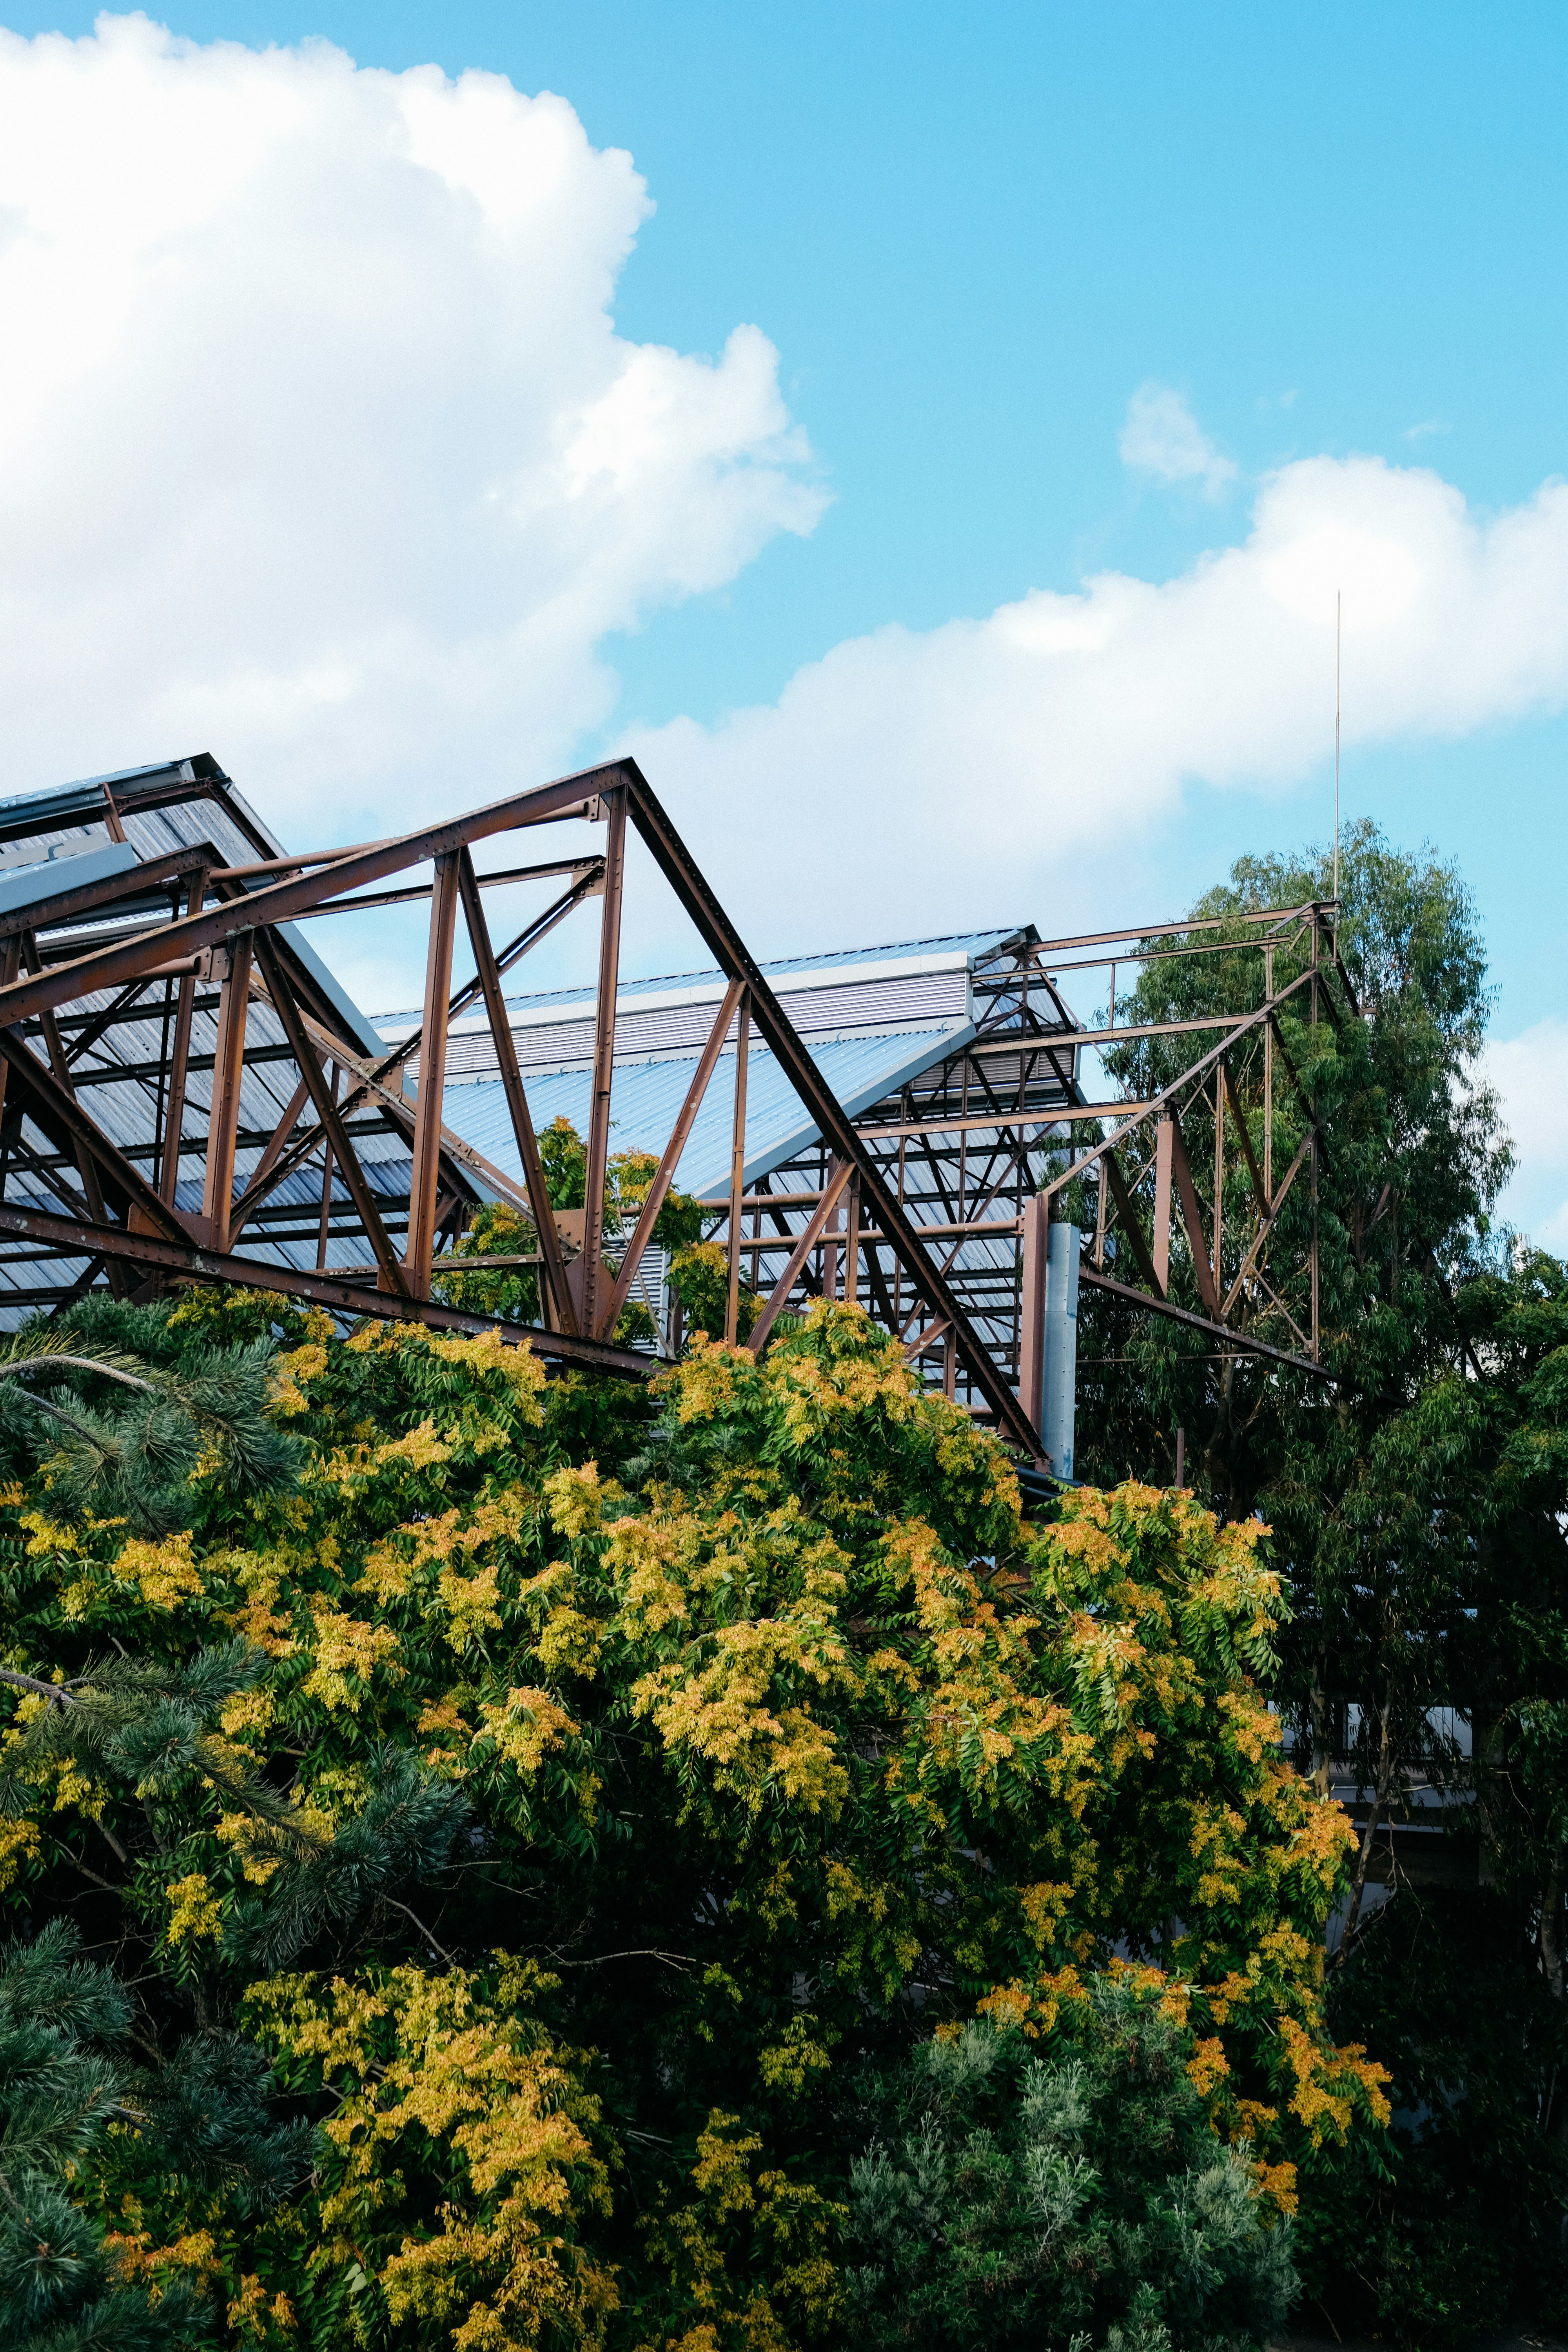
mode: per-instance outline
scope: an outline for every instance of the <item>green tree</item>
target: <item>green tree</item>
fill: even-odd
[[[1271,2226],[1247,2147],[1217,2144],[1193,2075],[1195,2037],[1174,2023],[1156,1996],[1124,1979],[1102,1978],[1073,2010],[1068,2030],[1044,2054],[1019,2032],[980,2023],[920,2046],[895,2080],[876,2086],[882,2134],[851,2169],[852,2239],[864,2262],[847,2276],[857,2335],[870,2347],[927,2346],[936,2352],[992,2352],[1102,2340],[1129,2347],[1207,2347],[1264,2340],[1281,2325],[1295,2291],[1288,2224]]]
[[[437,1263],[433,1294],[465,1311],[524,1323],[538,1323],[540,1311],[539,1280],[530,1263],[463,1269],[464,1261],[474,1258],[533,1258],[539,1240],[531,1220],[510,1203],[499,1202],[483,1204],[450,1250]],[[562,1115],[544,1129],[538,1141],[547,1192],[553,1209],[565,1213],[582,1209],[585,1200],[587,1148],[571,1121]],[[629,1149],[611,1156],[606,1169],[603,1230],[608,1245],[628,1236],[658,1171],[656,1154]],[[671,1188],[662,1202],[651,1237],[655,1245],[673,1254],[690,1252],[700,1234],[701,1209],[694,1199]],[[615,1339],[627,1347],[656,1337],[652,1316],[640,1301],[631,1300],[617,1321]]]
[[[1092,1305],[1085,1355],[1132,1360],[1090,1365],[1082,1462],[1089,1475],[1169,1472],[1175,1428],[1186,1428],[1194,1491],[1223,1514],[1263,1514],[1290,1593],[1278,1695],[1302,1767],[1321,1790],[1348,1772],[1365,1809],[1331,1984],[1337,2029],[1389,2061],[1400,2116],[1388,2177],[1369,2173],[1300,2248],[1310,2286],[1420,2338],[1454,2341],[1498,2318],[1501,2294],[1555,2308],[1567,2113],[1555,2093],[1562,2042],[1565,1616],[1564,1268],[1490,1225],[1510,1153],[1494,1097],[1477,1075],[1489,999],[1474,909],[1458,872],[1428,855],[1405,856],[1365,824],[1343,840],[1337,942],[1359,1012],[1327,981],[1316,1024],[1302,1003],[1281,1022],[1288,1055],[1329,1126],[1318,1181],[1322,1329],[1330,1387],[1235,1356],[1216,1364],[1205,1339]],[[1240,940],[1226,957],[1153,964],[1138,994],[1138,1018],[1178,1017],[1260,1001],[1262,956]],[[1492,1891],[1400,1886],[1392,1914],[1370,1904],[1391,1822],[1448,1824],[1450,1874],[1472,1874]],[[1330,862],[1322,856],[1244,862],[1197,909],[1221,918],[1328,896]],[[1156,1041],[1127,1050],[1120,1073],[1140,1090],[1175,1074],[1174,1046]],[[1301,1104],[1279,1078],[1275,1178],[1304,1131]],[[1261,1138],[1257,1056],[1236,1074],[1256,1152]],[[1184,1121],[1194,1162],[1213,1158],[1213,1100]],[[1279,1223],[1289,1245],[1305,1244],[1309,1204],[1299,1182]],[[1226,1220],[1237,1230],[1248,1178],[1233,1150]],[[1198,1304],[1184,1245],[1172,1254],[1177,1293]],[[1276,950],[1276,984],[1301,970],[1300,950]],[[1443,1803],[1412,1815],[1423,1790]]]

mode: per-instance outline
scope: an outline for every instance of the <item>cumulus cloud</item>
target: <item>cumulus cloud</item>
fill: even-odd
[[[924,634],[893,626],[841,645],[793,677],[775,704],[743,709],[712,729],[685,719],[639,734],[635,746],[708,853],[717,881],[742,891],[753,856],[745,830],[760,812],[788,813],[792,832],[770,835],[773,871],[796,876],[787,898],[792,935],[887,936],[889,920],[932,928],[948,916],[985,920],[1048,908],[1066,860],[1138,841],[1178,807],[1184,785],[1278,788],[1302,777],[1331,746],[1336,593],[1344,594],[1344,742],[1453,734],[1568,698],[1568,486],[1552,482],[1522,505],[1482,520],[1436,474],[1366,459],[1313,459],[1288,466],[1261,487],[1246,537],[1162,584],[1107,572],[1070,593],[1037,591],[978,620],[956,620]],[[875,860],[856,854],[874,837]]]
[[[616,278],[650,207],[628,154],[594,149],[564,99],[524,96],[493,74],[363,70],[326,43],[264,51],[187,43],[138,16],[100,18],[91,38],[0,37],[0,646],[9,790],[211,745],[289,835],[303,840],[470,801],[552,772],[603,715],[616,688],[596,648],[658,605],[725,583],[778,531],[809,531],[823,503],[778,390],[774,351],[756,326],[738,324],[717,359],[625,341],[610,316]]]
[[[1237,476],[1237,468],[1204,434],[1185,400],[1175,390],[1148,381],[1134,393],[1130,401],[1118,447],[1124,465],[1164,482],[1200,481],[1207,496],[1217,497]]]
[[[1491,1041],[1485,1056],[1487,1075],[1500,1095],[1506,1121],[1514,1139],[1519,1168],[1503,1204],[1507,1213],[1538,1243],[1561,1252],[1568,1249],[1568,1020],[1547,1018],[1513,1038]]]

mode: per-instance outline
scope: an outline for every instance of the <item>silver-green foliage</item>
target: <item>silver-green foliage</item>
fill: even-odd
[[[1258,2200],[1249,2152],[1216,2141],[1186,2069],[1194,2041],[1127,1981],[1100,1980],[1079,2023],[1042,2054],[1019,2031],[970,2023],[958,2037],[923,2044],[902,2076],[872,2094],[880,2132],[852,2168],[852,2230],[860,2261],[848,2281],[858,2339],[870,2348],[921,2346],[936,2352],[1062,2346],[1064,2352],[1210,2352],[1260,2344],[1282,2319],[1296,2288],[1288,2225]]]

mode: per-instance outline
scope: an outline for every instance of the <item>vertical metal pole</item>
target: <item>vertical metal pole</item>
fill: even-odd
[[[333,1155],[330,1138],[324,1141],[323,1169],[316,1265],[319,1272],[327,1265],[332,1185]],[[331,1071],[331,1086],[332,1100],[336,1102],[339,1093],[341,1067],[334,1060]]]
[[[837,1302],[838,1283],[838,1251],[837,1238],[840,1223],[840,1202],[836,1201],[827,1219],[824,1232],[821,1286],[821,1294],[825,1302]]]
[[[729,1250],[725,1339],[730,1346],[737,1343],[746,1129],[746,1103],[750,1021],[749,992],[742,992],[738,1009],[736,1065],[732,1129],[731,1169],[728,1227]]]
[[[20,961],[20,939],[13,934],[0,944],[0,985],[9,985],[16,978]],[[3,1112],[5,1096],[5,1082],[10,1064],[0,1057],[0,1112]]]
[[[847,1188],[847,1238],[845,1257],[845,1304],[852,1306],[858,1304],[858,1291],[860,1216],[860,1180],[858,1172],[850,1177]]]
[[[1216,1292],[1223,1300],[1225,1291],[1222,1272],[1223,1209],[1225,1170],[1225,1067],[1223,1062],[1216,1066],[1215,1075],[1215,1175],[1213,1225],[1213,1275]]]
[[[1170,1116],[1162,1116],[1157,1123],[1152,1255],[1157,1286],[1163,1297],[1169,1294],[1170,1209],[1173,1164],[1173,1128]]]
[[[1034,1429],[1039,1430],[1043,1403],[1044,1357],[1048,1245],[1048,1200],[1037,1193],[1025,1204],[1021,1242],[1021,1280],[1018,1387],[1019,1404]]]
[[[183,1130],[195,988],[195,976],[187,973],[180,981],[163,1131],[164,1140],[160,1173],[160,1196],[166,1207],[174,1208],[182,1155]],[[205,899],[206,880],[205,870],[199,870],[188,881],[184,913],[188,916],[200,912]]]
[[[895,1253],[893,1309],[894,1331],[903,1330],[901,1291],[903,1267],[901,1256]],[[898,1202],[900,1208],[904,1205],[907,1137],[900,1133],[898,1154]],[[906,1087],[901,1108],[901,1118],[906,1123],[911,1114],[912,1107],[910,1092]]]
[[[1080,1234],[1077,1226],[1059,1219],[1045,1228],[1047,1244],[1039,1432],[1042,1447],[1054,1475],[1067,1480],[1074,1476],[1076,1399],[1077,1322],[1079,1280]]]
[[[154,1189],[161,1196],[163,1160],[167,1145],[165,1102],[169,1061],[170,1026],[174,1005],[174,982],[165,979],[163,1005],[159,1059],[154,1095],[153,1150],[151,1178]]]
[[[1098,1198],[1094,1262],[1097,1267],[1103,1272],[1105,1258],[1105,1242],[1108,1213],[1109,1179],[1108,1158],[1102,1155],[1098,1164]]]
[[[14,934],[0,944],[0,984],[8,985],[17,978],[21,961],[21,940]],[[9,1155],[9,1140],[0,1140],[0,1200],[4,1200]],[[5,1080],[10,1065],[0,1056],[0,1113],[3,1113],[5,1097]]]
[[[1264,1062],[1264,1192],[1271,1213],[1273,1203],[1272,1170],[1273,1118],[1273,1041],[1272,1025],[1271,1022],[1264,1024],[1263,1044]],[[1274,952],[1271,945],[1264,950],[1266,1002],[1272,1003],[1274,992]]]
[[[437,858],[431,908],[410,1186],[409,1220],[404,1259],[410,1295],[421,1300],[429,1298],[434,1250],[452,959],[459,890],[460,852],[451,851]]]
[[[593,1093],[587,1141],[584,1243],[579,1314],[580,1330],[591,1335],[595,1329],[596,1295],[602,1254],[605,1179],[607,1171],[621,919],[624,885],[626,793],[623,786],[604,796],[606,828],[605,863],[595,1020]]]
[[[204,1231],[212,1248],[222,1253],[228,1249],[253,943],[253,934],[247,930],[233,933],[226,943],[227,970],[221,982],[203,1202]]]

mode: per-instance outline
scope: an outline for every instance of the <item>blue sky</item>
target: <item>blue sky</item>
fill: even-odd
[[[791,679],[889,625],[924,636],[1105,573],[1155,586],[1189,577],[1206,551],[1243,547],[1268,481],[1314,458],[1430,469],[1483,532],[1568,469],[1564,201],[1568,21],[1560,9],[956,6],[350,7],[178,8],[165,21],[196,44],[334,42],[363,67],[482,69],[569,102],[593,151],[627,149],[653,203],[606,298],[625,344],[721,360],[738,324],[768,339],[792,449],[753,417],[747,461],[767,473],[762,521],[728,520],[702,577],[657,568],[599,607],[588,653],[599,682],[552,720],[528,703],[518,734],[574,757],[630,740],[661,757],[699,855],[716,790],[766,733],[808,764],[830,704]],[[950,839],[939,799],[902,800],[891,774],[861,802],[835,784],[822,859],[843,871],[846,826],[868,862],[859,898],[813,891],[811,861],[739,904],[776,827],[739,797],[749,860],[719,861],[734,913],[774,952],[801,929],[880,937],[1026,915],[1062,927],[1183,903],[1245,848],[1289,845],[1329,824],[1332,670],[1319,665],[1279,740],[1220,747],[1206,718],[1174,783],[1121,793],[1122,821],[1095,835],[1075,811],[1095,791],[1093,743],[1060,778],[1064,851],[1012,857],[1002,823],[945,924],[940,879]],[[1558,1100],[1568,1079],[1568,1016],[1559,919],[1568,659],[1546,651],[1526,684],[1489,685],[1424,719],[1420,673],[1390,696],[1374,633],[1348,649],[1344,807],[1457,858],[1476,889],[1492,955],[1507,1078],[1520,1105]],[[1516,1114],[1530,1161],[1515,1206],[1568,1247],[1568,1119],[1536,1108]],[[1124,426],[1141,386],[1184,404],[1207,467],[1174,479],[1123,458]],[[291,752],[261,730],[245,782],[268,805],[269,768],[295,836],[321,801],[309,779],[289,798]],[[1479,611],[1475,629],[1550,628],[1558,541],[1531,556],[1523,604]],[[879,888],[877,840],[889,821],[911,835],[932,884],[906,866]],[[11,10],[13,32],[89,34],[90,12]],[[1472,625],[1459,609],[1429,674],[1440,680]],[[1332,498],[1380,497],[1371,476],[1333,477]],[[731,713],[775,711],[786,718],[726,732]],[[1205,644],[1222,699],[1226,646]],[[979,690],[966,670],[942,695]]]

